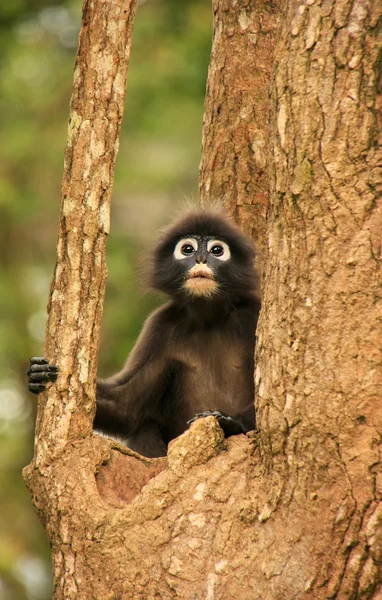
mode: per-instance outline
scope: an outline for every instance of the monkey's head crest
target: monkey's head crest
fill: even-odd
[[[184,215],[165,231],[154,250],[151,283],[153,287],[177,299],[192,301],[196,298],[202,298],[213,301],[218,299],[233,302],[254,296],[258,287],[258,280],[254,266],[255,253],[250,241],[232,221],[227,217],[212,211],[198,210]]]

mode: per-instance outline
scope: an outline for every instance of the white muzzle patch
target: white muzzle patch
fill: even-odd
[[[214,295],[218,289],[218,285],[214,277],[213,272],[206,264],[202,264],[198,265],[194,265],[189,271],[187,280],[184,285],[186,290],[193,295],[210,297]]]

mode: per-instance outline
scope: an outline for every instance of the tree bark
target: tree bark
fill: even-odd
[[[48,305],[49,315],[46,332],[45,356],[53,363],[59,365],[60,371],[58,382],[40,401],[36,428],[36,466],[47,465],[62,453],[68,442],[91,434],[95,403],[95,383],[98,347],[106,278],[105,248],[110,218],[110,202],[125,98],[126,78],[136,0],[121,1],[85,0],[75,68],[64,169],[61,191],[61,206],[56,265]]]
[[[382,297],[380,274],[382,217],[381,188],[381,4],[376,0],[305,2],[290,1],[275,62],[272,91],[271,192],[272,200],[268,218],[268,246],[262,314],[258,332],[256,381],[258,394],[257,410],[262,460],[269,468],[269,501],[274,533],[275,565],[267,570],[278,588],[312,598],[382,598],[382,476],[381,453],[382,407],[381,329]]]
[[[269,187],[267,167],[269,148],[269,86],[272,68],[275,39],[281,20],[281,10],[285,0],[266,1],[244,0],[213,0],[214,24],[213,42],[207,84],[199,184],[200,200],[202,205],[208,205],[217,201],[224,204],[227,210],[241,226],[256,242],[258,249],[265,250],[265,226]]]
[[[102,84],[96,93],[91,90],[98,80],[93,69],[86,72],[83,100],[90,103],[89,113],[76,108],[81,124],[85,114],[100,117],[105,137],[88,134],[87,142],[69,144],[66,163],[76,175],[64,180],[63,213],[47,346],[50,358],[58,362],[63,372],[57,386],[40,405],[35,458],[26,471],[26,479],[52,545],[56,599],[205,599],[212,600],[344,599],[381,600],[382,594],[381,343],[380,325],[381,295],[379,276],[381,256],[381,156],[378,142],[381,100],[378,86],[380,27],[377,0],[309,0],[303,4],[290,0],[274,65],[270,145],[271,187],[264,298],[257,348],[258,432],[225,440],[214,418],[201,419],[169,446],[168,459],[146,460],[108,439],[90,435],[94,396],[95,359],[102,295],[91,281],[103,282],[103,260],[86,249],[104,247],[106,213],[102,199],[109,194],[113,159],[106,116],[115,99],[103,101],[102,93],[125,87]],[[215,158],[209,139],[219,140],[223,130],[213,90],[221,91],[211,66],[201,179],[202,198],[220,189],[230,203],[245,196],[242,176],[224,179],[225,168],[231,174],[236,155],[251,165],[247,135],[261,127],[245,122],[238,147],[227,145],[227,163],[221,146]],[[95,28],[88,20],[90,4],[86,4],[79,59],[86,39],[91,59],[95,45],[101,53],[118,48],[126,59],[133,7],[128,15],[117,1],[94,4],[96,22],[110,23],[103,12],[114,6],[123,35],[104,44],[104,29],[91,41]],[[229,31],[218,21],[236,17],[236,34],[244,24],[256,22],[253,5],[233,3],[216,5],[216,30],[224,37],[214,47],[213,64],[229,65]],[[91,189],[82,183],[82,172],[95,174]],[[84,186],[80,194],[71,193],[67,180]],[[250,172],[250,181],[259,174],[257,162]],[[120,62],[104,60],[111,72]],[[247,97],[241,106],[255,114]],[[105,30],[116,36],[117,27],[109,24]],[[220,104],[231,101],[228,87]],[[237,112],[224,113],[227,125]]]

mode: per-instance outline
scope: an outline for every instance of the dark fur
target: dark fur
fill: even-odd
[[[187,215],[166,231],[153,252],[152,286],[170,295],[171,300],[149,316],[135,346],[122,370],[108,380],[97,380],[97,409],[94,426],[97,430],[124,438],[129,447],[144,455],[152,457],[165,455],[168,443],[183,432],[194,415],[210,410],[222,413],[220,421],[227,434],[255,428],[255,416],[253,404],[254,392],[253,380],[255,332],[260,306],[257,295],[258,283],[254,267],[254,252],[250,242],[229,220],[215,213],[200,211]],[[173,256],[174,248],[179,239],[188,236],[213,237],[224,241],[230,246],[231,258],[225,263],[209,255],[208,261],[219,284],[218,294],[210,298],[196,297],[186,293],[183,286],[192,261],[199,263],[203,259],[194,256],[177,262]]]

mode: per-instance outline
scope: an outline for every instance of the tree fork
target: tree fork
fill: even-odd
[[[380,147],[378,143],[381,97],[376,78],[380,71],[377,40],[380,35],[380,12],[378,0],[308,1],[302,5],[295,0],[289,3],[278,48],[273,83],[273,113],[270,146],[274,160],[271,175],[271,199],[264,308],[259,329],[257,378],[259,433],[254,440],[238,435],[225,441],[214,419],[201,419],[169,446],[168,468],[153,478],[167,463],[146,460],[104,438],[89,435],[91,419],[85,394],[76,414],[61,413],[48,398],[36,446],[36,458],[26,473],[29,486],[52,545],[56,600],[136,600],[208,598],[274,600],[294,597],[299,600],[380,600],[382,591],[381,430],[380,387],[381,369],[379,320],[381,301],[380,270]],[[213,158],[201,179],[213,181],[216,162]],[[242,0],[246,15],[236,11],[236,20],[248,21],[249,0]],[[76,357],[78,374],[71,378],[82,392],[81,363]],[[67,253],[74,276],[81,272],[71,253]],[[236,194],[233,180],[227,197],[234,203]],[[49,430],[49,410],[59,447]],[[220,5],[235,12],[237,1]],[[81,219],[71,222],[70,235]],[[229,43],[218,47],[228,54]],[[229,63],[229,57],[222,56],[221,64]]]

